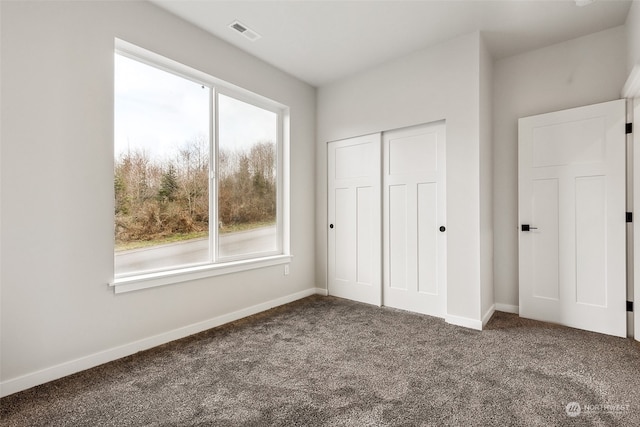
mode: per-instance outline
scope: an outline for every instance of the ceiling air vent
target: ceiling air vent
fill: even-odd
[[[250,29],[245,25],[236,20],[228,26],[239,33],[246,38],[251,41],[255,41],[262,37],[254,31]]]

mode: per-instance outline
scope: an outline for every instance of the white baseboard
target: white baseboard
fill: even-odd
[[[490,319],[494,313],[495,311],[495,304],[489,308],[482,318],[482,326],[484,327]]]
[[[482,321],[458,316],[446,314],[445,319],[446,322],[454,325],[468,328],[481,331],[483,326]]]
[[[322,288],[315,287],[315,294],[321,295],[324,296],[328,296],[328,289]]]
[[[79,372],[88,369],[179,339],[255,314],[319,293],[326,290],[319,288],[312,288],[305,290],[210,319],[183,327],[127,344],[73,360],[15,378],[0,382],[0,397],[2,397]]]
[[[519,314],[519,306],[515,305],[505,304],[499,303],[495,303],[495,310],[498,311],[516,314]]]
[[[473,319],[458,316],[450,315],[445,315],[445,321],[451,324],[468,328],[476,330],[482,330],[497,309],[497,304],[493,304],[482,317],[480,321]]]

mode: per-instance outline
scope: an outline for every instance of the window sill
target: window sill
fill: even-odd
[[[149,273],[115,279],[110,285],[116,294],[134,291],[154,287],[180,283],[188,281],[245,271],[255,269],[290,263],[292,258],[290,254],[273,256],[248,260],[236,261],[218,264],[209,264],[166,271]]]

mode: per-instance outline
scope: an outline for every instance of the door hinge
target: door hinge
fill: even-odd
[[[633,123],[626,123],[626,125],[625,130],[626,134],[631,134],[633,131]]]
[[[629,312],[633,312],[633,301],[626,301],[626,311]]]
[[[626,212],[626,222],[628,223],[632,223],[633,221],[633,213],[631,212]]]

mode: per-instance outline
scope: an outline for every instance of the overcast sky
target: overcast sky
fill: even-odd
[[[116,157],[130,149],[143,149],[154,158],[171,157],[176,153],[178,148],[200,136],[208,138],[209,130],[209,89],[191,81],[117,54],[115,58],[115,118],[114,141]],[[276,129],[276,114],[225,96],[219,95],[219,130],[221,147],[241,146],[246,147],[256,142],[268,140],[275,141]]]

